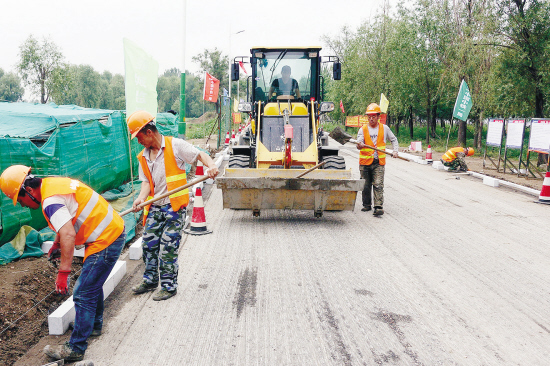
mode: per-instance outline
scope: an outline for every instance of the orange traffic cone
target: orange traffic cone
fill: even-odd
[[[235,138],[235,132],[236,131],[232,130],[232,134],[231,139],[234,140]]]
[[[550,172],[546,172],[546,175],[544,179],[542,188],[539,196],[539,200],[534,202],[548,204],[550,204]]]
[[[203,235],[208,234],[213,232],[208,230],[207,229],[205,218],[204,205],[202,197],[202,190],[197,187],[196,191],[191,222],[189,228],[184,229],[185,233],[193,235]]]
[[[241,125],[239,125],[238,133],[240,134],[241,132]]]
[[[428,145],[428,147],[426,152],[426,156],[425,160],[429,163],[427,164],[433,163],[432,153],[431,149],[431,145]]]
[[[224,144],[226,146],[228,146],[230,142],[230,139],[229,130],[226,135],[225,141]]]

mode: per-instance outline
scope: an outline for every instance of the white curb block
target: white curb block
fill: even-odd
[[[75,319],[75,308],[72,296],[68,299],[51,314],[48,317],[48,326],[50,335],[62,335],[69,329],[69,323]],[[103,286],[104,296],[105,300],[112,292],[126,273],[126,261],[117,261],[117,262]]]
[[[47,254],[53,245],[53,241],[45,241],[41,246],[41,250],[45,253]],[[73,255],[77,257],[84,257],[84,248],[80,248],[82,249],[75,249]]]
[[[499,185],[499,180],[495,178],[487,176],[486,176],[484,177],[483,178],[483,184],[493,187],[498,187]]]
[[[130,246],[129,251],[129,259],[132,260],[137,260],[141,259],[143,250],[142,247],[142,237],[138,239]]]

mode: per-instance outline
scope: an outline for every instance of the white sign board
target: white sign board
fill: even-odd
[[[489,119],[488,124],[488,130],[487,134],[486,145],[491,146],[501,146],[502,139],[502,135],[504,124],[504,119]]]
[[[530,135],[529,146],[529,150],[532,150],[541,152],[550,153],[550,120],[544,119],[532,119],[531,122]]]
[[[507,126],[507,130],[506,147],[508,148],[521,149],[523,138],[525,124],[525,120],[508,120]]]

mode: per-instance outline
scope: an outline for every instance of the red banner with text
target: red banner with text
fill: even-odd
[[[206,71],[205,73],[204,90],[203,95],[203,99],[206,101],[213,102],[217,102],[218,97],[219,87],[220,81],[208,73]]]

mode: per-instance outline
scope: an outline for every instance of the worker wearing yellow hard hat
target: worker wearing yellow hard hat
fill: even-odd
[[[395,158],[398,157],[398,140],[388,126],[379,122],[381,111],[380,106],[374,102],[368,105],[365,113],[368,117],[368,124],[363,125],[358,131],[357,140],[357,147],[360,151],[359,155],[359,159],[361,178],[365,180],[365,184],[362,194],[362,199],[363,207],[361,211],[370,211],[374,207],[373,216],[380,216],[384,214],[383,205],[384,199],[383,195],[385,166],[386,162],[386,154],[367,147],[369,146],[374,147],[385,151],[387,138],[391,141],[393,151],[391,155]]]
[[[468,171],[468,168],[464,158],[466,156],[470,156],[474,155],[475,151],[472,147],[467,148],[459,147],[454,147],[450,149],[442,156],[441,161],[444,165],[444,166],[449,167],[449,171]]]
[[[39,178],[31,174],[31,168],[23,165],[14,165],[7,168],[0,176],[0,189],[12,200],[14,205],[18,203],[31,209],[39,209],[42,205],[42,210],[49,227],[57,233],[54,243],[48,254],[50,261],[60,257],[59,269],[55,284],[57,294],[67,294],[73,256],[75,248],[85,247],[84,261],[80,276],[74,285],[73,298],[75,306],[75,318],[73,331],[70,340],[63,345],[55,347],[46,346],[44,352],[53,359],[71,362],[82,360],[87,347],[87,340],[90,335],[100,335],[103,324],[103,285],[117,260],[125,243],[124,221],[103,197],[86,185],[75,179],[60,177]]]
[[[194,164],[198,159],[208,168],[206,175],[215,178],[218,173],[218,168],[209,155],[199,150],[185,140],[168,136],[163,136],[156,127],[154,118],[148,111],[138,111],[131,114],[127,119],[128,128],[131,134],[145,148],[138,154],[139,166],[139,177],[142,183],[140,192],[133,205],[135,211],[139,211],[138,206],[150,198],[154,198],[182,186],[188,182],[184,163]],[[186,214],[186,208],[189,202],[189,190],[186,189],[144,207],[143,257],[145,262],[145,268],[142,282],[132,289],[134,294],[140,294],[155,290],[160,282],[161,288],[152,298],[156,301],[166,300],[177,294],[178,256],[178,251]]]

